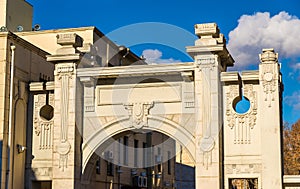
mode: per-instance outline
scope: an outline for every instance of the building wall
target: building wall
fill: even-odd
[[[1,67],[1,85],[0,90],[2,102],[0,105],[1,114],[3,115],[0,125],[1,131],[1,139],[3,144],[2,153],[1,187],[4,187],[7,179],[13,188],[19,188],[24,186],[25,171],[28,169],[27,164],[25,161],[26,156],[24,152],[19,153],[17,149],[17,145],[27,146],[29,140],[31,139],[26,137],[27,131],[31,126],[27,121],[27,119],[31,114],[27,112],[29,93],[28,86],[30,81],[35,80],[46,79],[44,78],[50,79],[53,71],[53,64],[49,63],[45,60],[46,52],[42,51],[31,44],[19,38],[10,32],[0,33],[0,40],[4,48],[1,52],[0,56],[2,66]],[[10,77],[10,67],[12,60],[12,52],[10,48],[13,44],[15,46],[14,55],[14,61],[15,65],[14,70],[14,78],[13,101],[12,108],[13,113],[12,120],[9,120]],[[7,147],[9,138],[8,132],[12,135],[10,150],[8,155]],[[9,171],[5,171],[9,168],[7,166],[8,156],[10,160]],[[9,123],[11,121],[12,125],[9,132]],[[7,172],[9,176],[9,180],[6,174]]]
[[[0,11],[1,9],[0,18],[0,27],[4,26],[8,29],[7,30],[15,32],[16,31],[18,26],[22,26],[23,30],[26,31],[31,31],[32,29],[32,21],[33,9],[31,5],[27,2],[24,0],[1,0],[0,3]]]

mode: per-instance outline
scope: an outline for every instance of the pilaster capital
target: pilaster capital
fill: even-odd
[[[71,62],[76,62],[81,59],[81,54],[77,49],[77,47],[82,47],[83,43],[83,39],[75,33],[65,33],[61,34],[58,34],[57,37],[57,44],[61,45],[61,48],[59,48],[56,50],[56,54],[47,56],[47,61],[57,63],[64,62],[69,61],[67,62],[73,61]]]
[[[225,71],[226,70],[228,66],[233,66],[234,61],[227,49],[226,46],[226,41],[224,35],[220,33],[220,31],[216,23],[209,23],[205,24],[196,24],[195,27],[195,34],[200,38],[195,41],[195,45],[187,47],[187,52],[194,58],[195,62],[197,65],[207,63],[209,62],[211,65],[211,62],[217,63],[221,66],[223,71]],[[213,58],[207,59],[207,56],[213,56],[216,55],[221,58],[215,58],[217,59]],[[200,61],[205,63],[199,63],[199,59]]]
[[[57,40],[57,44],[58,44],[64,47],[68,46],[73,47],[81,47],[83,43],[83,42],[82,38],[75,33],[62,33],[64,34],[59,34],[56,36]]]
[[[76,64],[74,63],[58,63],[60,64],[56,64],[55,67],[54,75],[58,76],[67,75],[71,77],[71,76],[76,74]]]
[[[80,81],[84,84],[85,87],[94,87],[96,84],[97,79],[91,76],[86,76],[84,77],[80,77]]]
[[[263,49],[261,54],[259,54],[259,57],[262,64],[269,63],[277,63],[278,61],[278,53],[275,53],[274,49],[272,48],[268,48],[270,49]]]

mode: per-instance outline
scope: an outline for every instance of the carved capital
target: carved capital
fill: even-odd
[[[57,37],[57,44],[59,44],[63,46],[67,46],[80,47],[82,46],[82,42],[83,42],[82,38],[75,33],[66,33],[62,34],[59,34],[55,37]]]
[[[264,49],[262,51],[264,52],[261,54],[259,54],[259,56],[261,63],[273,63],[278,61],[278,53],[275,53],[274,49],[272,48],[268,49]]]
[[[60,63],[62,64],[57,64],[55,68],[54,75],[58,76],[58,79],[60,79],[64,76],[71,78],[73,78],[71,77],[77,73],[75,73],[76,69],[76,64],[74,63]]]
[[[211,37],[209,38],[219,37],[220,31],[216,23],[208,23],[204,24],[197,24],[193,27],[195,27],[195,34],[200,38],[206,36]]]
[[[197,57],[196,64],[199,69],[199,71],[202,71],[202,69],[209,69],[213,70],[213,69],[216,65],[216,61],[215,57],[199,57],[198,59]]]

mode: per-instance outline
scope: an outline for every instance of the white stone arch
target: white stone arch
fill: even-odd
[[[116,120],[106,123],[102,128],[95,131],[93,135],[83,141],[82,154],[83,154],[82,161],[82,173],[87,174],[85,173],[88,164],[94,153],[102,144],[112,137],[121,133],[136,129],[133,127],[121,127],[120,124],[129,124],[129,117],[123,117]],[[145,129],[159,132],[164,134],[170,137],[185,147],[194,161],[197,158],[195,157],[196,151],[195,136],[193,135],[183,127],[179,124],[171,120],[159,116],[155,116],[149,115],[148,118],[148,126],[143,129]],[[159,123],[161,127],[156,127],[157,123]]]

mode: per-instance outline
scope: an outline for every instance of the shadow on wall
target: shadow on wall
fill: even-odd
[[[176,189],[195,189],[195,167],[190,166],[180,163],[176,163],[175,168],[175,181]]]

